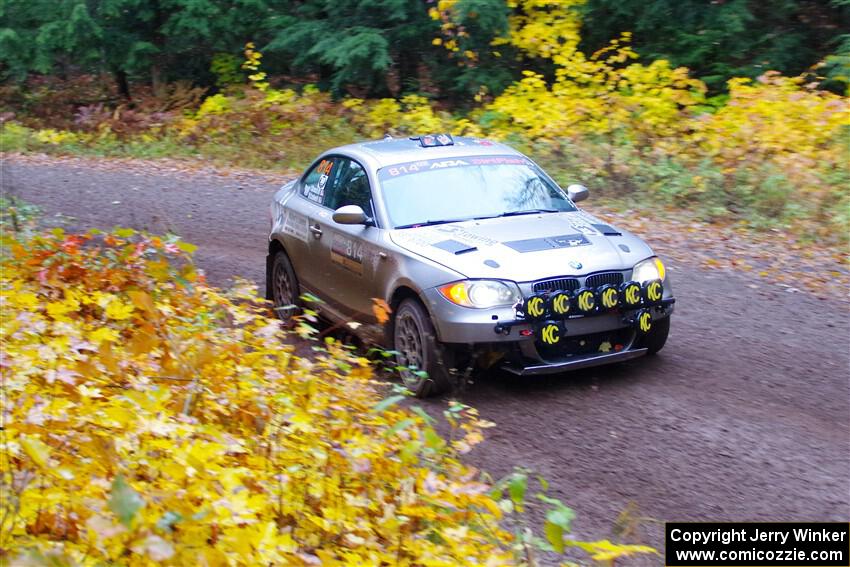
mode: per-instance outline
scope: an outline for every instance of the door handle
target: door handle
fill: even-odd
[[[309,227],[310,232],[314,235],[315,238],[321,238],[323,232],[321,229],[318,224]]]

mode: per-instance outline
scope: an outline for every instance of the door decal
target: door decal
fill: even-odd
[[[333,236],[331,250],[331,261],[358,275],[363,275],[363,267],[364,245],[355,241],[355,240],[338,233],[334,233]]]
[[[283,228],[283,233],[304,242],[308,242],[308,221],[307,217],[290,210],[286,212],[286,217]]]

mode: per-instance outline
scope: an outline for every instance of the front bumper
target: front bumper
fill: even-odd
[[[487,350],[500,353],[502,369],[520,376],[551,374],[625,361],[643,356],[648,352],[643,338],[656,323],[672,316],[675,300],[668,286],[662,299],[653,301],[645,298],[636,306],[628,308],[624,302],[607,311],[594,310],[587,314],[572,312],[559,318],[552,314],[550,307],[542,318],[530,322],[520,307],[489,310],[478,310],[456,306],[437,293],[426,295],[439,338],[444,343],[464,344],[479,350]],[[651,318],[652,326],[644,327],[647,313]]]
[[[435,288],[423,292],[440,342],[453,344],[512,343],[527,341],[534,341],[535,324],[517,319],[516,309],[509,307],[486,309],[471,309],[455,305],[447,300]],[[631,325],[627,312],[613,311],[596,315],[571,317],[565,320],[564,336],[581,336],[626,328]],[[675,299],[665,296],[662,304],[650,310],[654,321],[669,316],[674,310]]]
[[[626,361],[643,356],[649,351],[645,348],[634,348],[613,353],[593,354],[579,356],[559,362],[545,362],[538,364],[523,365],[510,361],[502,365],[503,369],[516,375],[523,376],[552,374]]]

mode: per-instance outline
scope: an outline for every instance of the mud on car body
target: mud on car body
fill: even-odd
[[[587,188],[574,184],[564,191],[528,157],[502,144],[480,139],[440,135],[366,142],[332,149],[319,156],[302,176],[281,188],[272,199],[266,292],[283,320],[294,316],[306,292],[319,298],[320,314],[334,322],[358,321],[356,332],[365,340],[395,350],[405,384],[419,396],[437,393],[451,386],[453,369],[472,359],[490,361],[517,375],[542,374],[622,361],[657,352],[666,342],[674,300],[666,268],[643,240],[578,209],[575,204],[588,196]],[[389,322],[379,323],[373,310],[375,301],[384,301],[392,308]]]

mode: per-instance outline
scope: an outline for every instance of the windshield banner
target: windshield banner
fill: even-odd
[[[414,161],[385,167],[379,170],[379,179],[392,178],[427,171],[457,167],[491,165],[518,165],[534,167],[534,162],[522,156],[510,156],[500,155],[488,156],[463,156],[455,158],[448,158]]]

